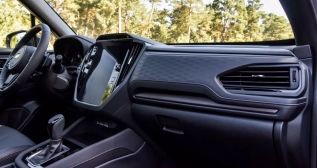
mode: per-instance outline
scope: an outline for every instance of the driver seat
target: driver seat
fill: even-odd
[[[1,125],[0,126],[0,167],[13,162],[18,155],[25,150],[35,145],[33,141],[32,141],[24,135],[17,131],[17,130]]]

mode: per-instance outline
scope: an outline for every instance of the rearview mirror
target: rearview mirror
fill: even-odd
[[[9,48],[14,48],[22,38],[27,32],[26,30],[22,30],[18,31],[11,33],[6,36],[6,47]]]

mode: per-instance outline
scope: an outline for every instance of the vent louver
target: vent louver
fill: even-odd
[[[125,77],[130,70],[137,58],[140,54],[143,48],[143,44],[137,42],[133,42],[133,44],[130,50],[129,51],[125,61],[124,66],[121,73],[121,78],[120,76],[119,82],[121,82]]]
[[[220,77],[220,81],[222,82],[224,88],[228,89],[237,90],[255,90],[260,91],[267,90],[280,89],[278,90],[285,89],[289,90],[292,89],[296,89],[298,86],[298,68],[294,67],[278,67],[274,66],[270,67],[266,67],[260,66],[262,67],[249,67],[243,68]]]

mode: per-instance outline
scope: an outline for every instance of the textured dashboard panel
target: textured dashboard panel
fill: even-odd
[[[210,54],[211,55],[194,53],[190,54],[178,54],[180,55],[169,53],[154,53],[147,52],[143,56],[139,62],[132,77],[131,81],[136,80],[150,80],[172,82],[182,83],[201,84],[209,87],[213,86],[215,81],[215,77],[224,72],[234,68],[246,65],[254,64],[259,63],[272,63],[272,59],[277,61],[273,63],[298,63],[298,61],[295,57],[285,56],[264,56],[232,55]]]
[[[277,109],[279,110],[275,117],[282,119],[290,118],[295,110],[298,113],[303,108],[306,103],[306,97],[304,96],[308,82],[307,80],[308,72],[305,65],[302,64],[295,56],[287,55],[283,56],[277,55],[235,54],[189,53],[165,52],[146,51],[141,57],[132,75],[130,82],[130,91],[132,95],[139,88],[161,89],[162,90],[189,91],[206,95],[214,101],[221,104],[226,104]],[[237,69],[244,66],[255,65],[259,65],[263,64],[290,64],[300,66],[301,70],[301,81],[300,86],[295,95],[286,99],[284,95],[276,96],[250,95],[230,93],[223,88],[219,82],[218,77],[225,72]]]

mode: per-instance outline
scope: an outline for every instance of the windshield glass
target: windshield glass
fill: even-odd
[[[96,38],[103,34],[124,32],[131,33],[165,43],[191,43],[218,42],[222,43],[229,42],[245,42],[262,41],[281,40],[294,38],[291,27],[282,7],[279,0],[45,0],[53,8],[77,34]]]

